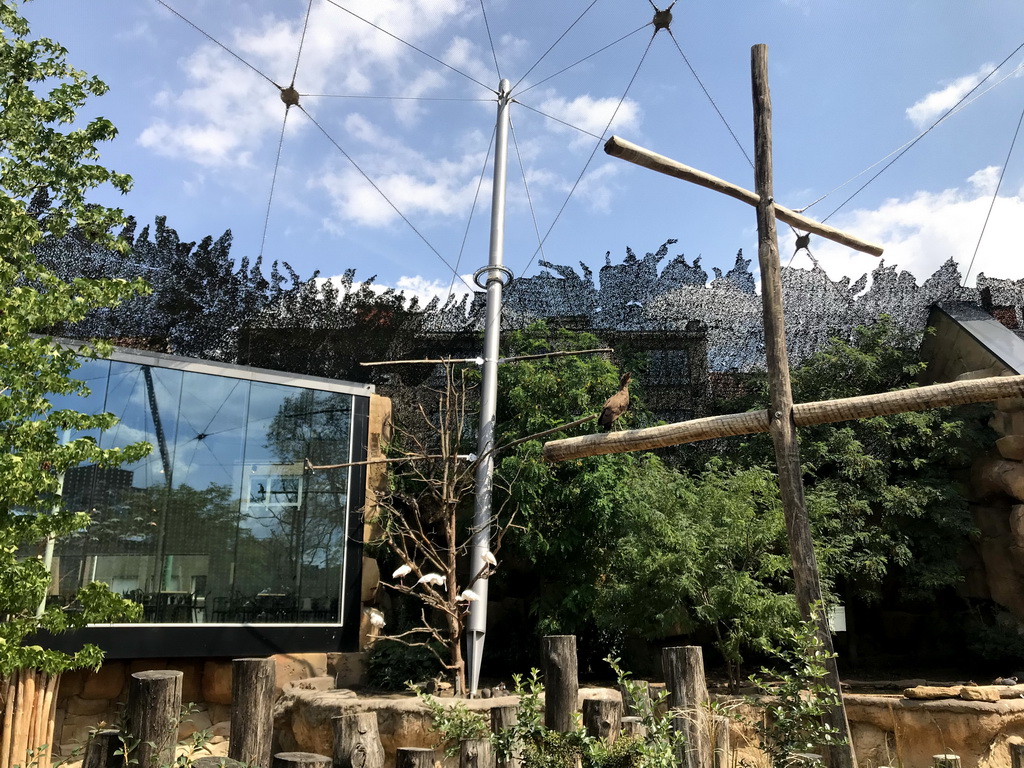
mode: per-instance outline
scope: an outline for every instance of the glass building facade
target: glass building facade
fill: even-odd
[[[88,529],[58,543],[53,562],[52,601],[68,597],[82,584],[96,579],[142,604],[147,625],[342,625],[346,619],[346,590],[358,601],[358,565],[362,526],[353,511],[362,507],[366,479],[361,467],[309,470],[309,465],[347,464],[365,457],[370,386],[205,362],[133,350],[118,350],[110,359],[84,361],[75,376],[87,382],[89,395],[53,399],[53,407],[116,414],[118,425],[94,436],[103,447],[118,447],[145,440],[153,449],[144,461],[111,469],[83,465],[65,473],[63,498],[68,508],[90,512],[93,522]]]

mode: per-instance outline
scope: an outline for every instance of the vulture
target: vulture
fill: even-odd
[[[607,431],[611,429],[612,424],[627,410],[629,403],[628,385],[631,378],[631,374],[627,372],[621,377],[619,390],[607,400],[599,417],[598,424],[601,428]]]

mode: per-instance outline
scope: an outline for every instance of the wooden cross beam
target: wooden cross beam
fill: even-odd
[[[796,602],[804,619],[815,619],[818,637],[827,656],[825,682],[832,690],[838,703],[828,709],[825,718],[846,746],[827,746],[830,768],[856,768],[856,760],[842,698],[842,691],[827,617],[821,604],[822,593],[804,495],[784,329],[781,276],[775,217],[789,216],[794,225],[868,252],[880,254],[881,249],[837,230],[823,227],[795,213],[776,205],[773,196],[771,105],[767,73],[767,46],[755,45],[751,53],[755,156],[755,189],[753,193],[664,158],[648,166],[753,204],[756,209],[767,367],[769,379],[770,408],[759,417],[742,414],[731,418],[764,427],[771,434],[775,450],[781,499],[785,517],[793,571]],[[642,153],[634,146],[629,153],[622,143],[614,140],[608,144],[623,157],[635,161]]]
[[[632,163],[721,193],[756,207],[761,197],[756,193],[671,159],[616,136],[612,136],[605,144],[605,153]],[[774,214],[780,220],[802,230],[812,233],[870,255],[879,256],[884,252],[882,247],[816,221],[773,201]]]

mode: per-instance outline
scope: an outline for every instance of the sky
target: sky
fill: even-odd
[[[736,184],[753,188],[750,48],[767,44],[773,111],[774,199],[792,209],[815,203],[806,214],[885,247],[884,261],[923,279],[952,256],[971,285],[978,276],[1024,279],[1024,135],[1011,147],[1024,107],[1024,16],[1021,0],[756,0],[677,1],[669,30],[654,31],[649,0],[35,0],[24,8],[36,34],[56,38],[69,50],[69,61],[108,82],[110,93],[87,104],[82,116],[106,116],[119,127],[119,138],[103,147],[103,163],[134,178],[134,190],[124,199],[102,190],[95,201],[118,204],[144,224],[163,214],[185,241],[233,231],[233,257],[287,262],[304,277],[344,273],[417,293],[465,291],[488,259],[498,77],[512,83],[504,262],[516,277],[538,274],[541,261],[595,268],[622,260],[628,246],[641,255],[675,238],[670,254],[728,270],[740,248],[756,267],[755,209],[737,201],[604,155],[602,138],[613,134]],[[831,276],[857,278],[877,265],[878,259],[814,238],[810,252]],[[844,201],[987,76],[959,110],[937,125],[848,203]],[[785,225],[779,228],[782,263],[809,269],[806,252],[793,256],[795,235]],[[294,82],[300,105],[286,110],[279,88]]]

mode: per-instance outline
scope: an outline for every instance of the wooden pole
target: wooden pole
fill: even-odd
[[[495,758],[490,739],[466,739],[460,744],[459,768],[496,768]]]
[[[13,719],[14,707],[18,683],[19,671],[15,670],[4,682],[4,699],[5,705],[2,731],[0,731],[0,762],[0,768],[11,768],[11,751],[13,743]]]
[[[1024,768],[1024,744],[1016,743],[1009,744],[1011,760],[1011,768]]]
[[[730,741],[730,717],[716,714],[713,718],[713,768],[729,768],[732,764],[730,753],[731,746]]]
[[[544,723],[547,728],[562,732],[570,732],[573,728],[573,714],[576,710],[578,691],[578,672],[576,648],[576,639],[574,635],[543,636],[541,653],[545,694],[545,708]]]
[[[383,768],[385,761],[385,754],[379,736],[377,712],[361,712],[332,718],[334,741],[332,760],[333,768]]]
[[[130,741],[131,751],[124,759],[142,768],[173,765],[181,708],[183,675],[182,671],[155,670],[135,673],[130,676],[124,730],[125,739]]]
[[[615,741],[621,729],[622,711],[622,705],[618,700],[604,699],[587,699],[583,701],[582,716],[584,728],[587,734],[593,738],[602,740],[612,745]]]
[[[709,699],[704,670],[702,651],[700,646],[665,647],[662,652],[662,663],[665,680],[669,693],[669,706],[674,710],[680,710],[680,715],[673,718],[673,729],[684,734],[687,741],[683,747],[682,764],[685,768],[712,768],[709,721]]]
[[[496,734],[517,724],[518,720],[518,708],[514,705],[495,707],[491,709],[491,727],[492,733]],[[516,753],[508,756],[496,755],[496,768],[521,768],[522,762],[521,754]]]
[[[49,675],[43,705],[45,713],[45,729],[42,737],[46,747],[40,761],[40,766],[50,766],[54,746],[56,715],[57,693],[61,676],[60,672]]]
[[[769,427],[776,453],[780,492],[786,523],[791,555],[797,604],[803,618],[816,620],[819,638],[829,658],[825,662],[826,674],[823,680],[835,693],[837,704],[831,708],[824,718],[847,744],[828,748],[830,768],[856,768],[856,759],[842,698],[842,692],[828,621],[824,611],[820,582],[804,495],[799,447],[794,419],[789,364],[785,336],[781,271],[773,206],[772,113],[768,76],[767,46],[760,44],[753,47],[751,53],[755,154],[755,190],[758,196],[757,212],[758,256],[761,274],[763,311],[770,400]]]
[[[618,687],[621,697],[624,716],[642,716],[651,712],[652,708],[649,681],[643,680],[633,680],[630,687],[621,683]]]
[[[396,750],[396,755],[395,768],[435,768],[436,754],[434,749],[425,748],[401,747]]]
[[[96,731],[92,733],[87,744],[85,754],[83,759],[82,768],[121,768],[125,762],[125,757],[114,753],[122,749],[123,744],[120,731],[115,728],[109,728]]]
[[[637,716],[624,716],[621,720],[621,728],[623,737],[631,737],[635,738],[646,739],[647,735],[647,728],[643,723],[641,718]]]
[[[239,658],[232,661],[232,697],[233,713],[230,730],[229,757],[256,768],[270,768],[272,755],[274,690],[276,679],[276,661],[271,658]]]
[[[959,381],[828,401],[794,404],[792,412],[794,424],[798,427],[843,421],[1016,397],[1024,397],[1024,376],[1001,376],[965,381]],[[545,444],[543,456],[547,461],[562,461],[596,455],[647,450],[717,438],[769,431],[768,410],[716,416],[642,429],[595,434],[552,441]]]
[[[756,193],[658,154],[613,135],[605,144],[605,152],[610,155],[658,172],[707,188],[754,206],[759,205],[760,195]],[[798,228],[874,256],[881,256],[883,248],[816,221],[772,201],[769,209],[777,218]]]
[[[273,755],[272,762],[272,768],[330,768],[332,760],[328,757],[316,753],[304,752],[281,752]]]

